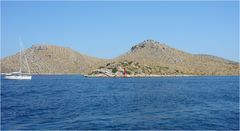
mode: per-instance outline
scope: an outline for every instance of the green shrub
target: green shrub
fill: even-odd
[[[139,66],[139,63],[137,62],[136,61],[135,66]]]
[[[116,67],[112,69],[112,72],[115,73],[118,71]]]
[[[128,64],[130,65],[134,62],[132,61],[128,62]]]
[[[104,67],[104,66],[100,66],[99,69],[105,68]]]
[[[132,74],[132,72],[127,70],[126,69],[126,74],[130,74],[128,75]]]

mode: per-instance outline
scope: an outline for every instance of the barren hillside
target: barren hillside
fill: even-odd
[[[100,63],[105,60],[81,54],[69,48],[62,47],[51,45],[33,45],[32,47],[27,49],[22,52],[22,56],[27,56],[26,57],[26,58],[29,64],[31,72],[34,73],[51,73],[49,74],[65,73],[69,74],[70,73],[83,73],[85,72],[92,67],[93,67],[97,64]],[[19,60],[20,53],[5,58],[1,60],[1,70],[3,73],[7,72],[18,71],[20,63]],[[26,66],[26,62],[24,61],[24,57],[23,58],[22,66],[23,68],[23,72],[27,70]]]
[[[199,75],[239,75],[239,63],[214,56],[208,55],[197,55],[188,53],[168,46],[168,45],[152,40],[146,40],[134,46],[126,53],[114,59],[103,59],[87,56],[68,48],[50,45],[35,45],[23,51],[23,56],[25,56],[29,63],[31,72],[34,73],[43,73],[56,74],[60,73],[69,74],[91,74],[91,72],[97,69],[106,69],[111,70],[117,68],[125,68],[123,67],[118,67],[124,65],[127,67],[127,71],[133,74],[139,73],[154,74],[163,75],[176,74]],[[19,52],[17,54],[1,59],[1,72],[4,73],[11,72],[19,70]],[[23,62],[23,71],[26,71],[26,63]],[[121,63],[129,63],[127,65]]]
[[[116,58],[116,61],[125,61],[123,60],[138,62],[141,64],[144,64],[153,68],[157,68],[152,70],[152,73],[161,74],[161,71],[159,71],[158,67],[168,67],[168,70],[165,70],[164,73],[169,74],[186,74],[209,75],[238,75],[239,73],[239,63],[224,59],[219,57],[208,55],[196,55],[185,52],[168,46],[166,44],[162,44],[156,41],[152,40],[146,40],[134,46],[126,53]]]

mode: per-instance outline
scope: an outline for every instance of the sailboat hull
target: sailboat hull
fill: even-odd
[[[17,80],[31,80],[32,78],[32,76],[22,76],[24,75],[20,76],[16,76],[12,75],[11,76],[7,76],[3,77],[6,79]]]
[[[15,80],[31,80],[32,78],[32,76],[30,74],[30,70],[27,60],[26,56],[24,56],[26,62],[27,70],[28,68],[28,73],[27,75],[23,73],[22,72],[22,63],[23,65],[22,60],[22,44],[20,40],[20,48],[21,46],[20,53],[20,58],[19,56],[20,62],[20,70],[17,72],[13,72],[8,74],[4,76],[4,79]]]

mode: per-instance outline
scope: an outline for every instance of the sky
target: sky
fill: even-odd
[[[19,37],[21,37],[24,47],[28,48],[35,44],[49,44],[69,47],[81,53],[102,58],[114,58],[128,51],[133,46],[145,40],[150,39],[155,40],[181,50],[195,54],[207,54],[214,55],[239,62],[239,5],[238,1],[226,2],[228,1],[208,2],[210,1],[194,2],[189,1],[181,2],[166,2],[162,1],[148,2],[95,2],[82,2],[78,1],[72,2],[49,2],[45,1],[39,2],[5,2],[1,1],[1,58],[14,54],[19,51]]]

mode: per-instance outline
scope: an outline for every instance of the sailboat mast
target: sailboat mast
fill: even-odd
[[[20,46],[20,59],[19,57],[20,61],[20,71],[19,71],[21,74],[22,70],[22,42],[20,37],[19,40],[20,44],[19,42]]]
[[[20,64],[21,62],[20,71],[23,69],[21,69],[22,67],[22,54],[23,46],[21,38],[20,39],[20,49],[21,47],[20,54],[20,62],[21,60]],[[24,60],[25,60],[28,72],[30,75],[30,70],[28,62],[26,56],[24,54]]]
[[[31,73],[30,70],[28,62],[26,56],[24,56],[26,63],[29,75]]]

